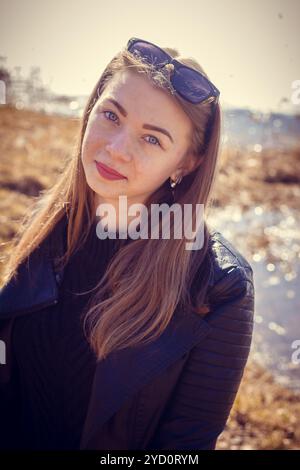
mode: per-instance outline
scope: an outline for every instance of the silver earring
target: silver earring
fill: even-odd
[[[182,176],[180,176],[175,180],[177,181],[173,181],[170,177],[170,185],[173,190],[178,183],[179,185],[182,180]]]

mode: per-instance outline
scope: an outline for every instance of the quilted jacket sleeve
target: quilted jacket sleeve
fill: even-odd
[[[216,306],[205,318],[212,327],[208,336],[198,345],[191,350],[184,369],[170,401],[162,418],[150,449],[173,450],[199,450],[210,449],[214,451],[218,437],[224,429],[239,387],[250,350],[253,329],[254,299],[253,274],[251,268],[249,274],[244,270],[236,267],[235,272],[225,278],[232,278],[231,287],[228,288],[228,282],[221,281],[218,287],[223,293],[226,300]],[[240,281],[233,281],[237,274]]]

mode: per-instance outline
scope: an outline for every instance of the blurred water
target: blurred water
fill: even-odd
[[[262,112],[249,109],[224,107],[222,109],[222,141],[226,144],[247,150],[253,150],[260,152],[262,148],[268,149],[272,148],[281,149],[297,147],[299,145],[300,129],[300,114],[295,114],[267,112]],[[82,117],[86,103],[88,99],[88,95],[67,96],[68,95],[57,95],[45,89],[43,93],[36,91],[28,94],[28,84],[24,90],[17,93],[15,100],[15,104],[17,108],[21,109],[25,107],[38,111],[42,111],[48,114],[54,114],[78,118]],[[26,84],[26,80],[20,81]]]
[[[270,113],[255,112],[250,110],[238,109],[224,110],[223,116],[224,118],[223,129],[223,139],[224,143],[229,142],[232,147],[233,145],[246,150],[254,150],[259,152],[263,149],[269,149],[274,148],[277,150],[291,148],[295,148],[299,145],[300,131],[300,114]]]
[[[300,286],[299,282],[300,270],[300,217],[297,211],[282,205],[277,210],[267,211],[260,207],[254,207],[244,213],[237,207],[229,206],[221,209],[215,208],[209,218],[209,222],[237,247],[250,263],[254,271],[255,301],[255,324],[250,356],[266,367],[275,377],[278,382],[292,389],[300,391],[300,364],[293,363],[292,354],[296,351],[292,347],[292,343],[296,340],[300,340]]]

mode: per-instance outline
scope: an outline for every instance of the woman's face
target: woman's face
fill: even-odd
[[[184,155],[191,141],[192,131],[192,122],[177,103],[161,89],[154,88],[147,77],[129,70],[125,70],[116,74],[108,84],[90,113],[83,141],[81,156],[87,183],[96,194],[97,204],[104,202],[118,203],[120,194],[128,197],[127,203],[142,203],[170,177],[174,180],[179,176],[187,173],[192,170],[192,157],[187,155],[183,162]],[[96,162],[100,162],[126,177],[122,179],[108,180],[99,173]],[[148,128],[147,125],[162,128],[165,132]],[[114,100],[119,106],[110,101]]]

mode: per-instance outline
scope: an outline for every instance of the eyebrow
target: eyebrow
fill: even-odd
[[[173,144],[174,142],[174,141],[171,135],[167,130],[157,126],[150,124],[145,124],[144,123],[143,128],[149,130],[153,130],[162,133],[168,137],[171,141]],[[126,110],[124,108],[119,102],[112,98],[108,98],[105,100],[109,101],[115,105],[123,116],[126,117],[128,114]]]

